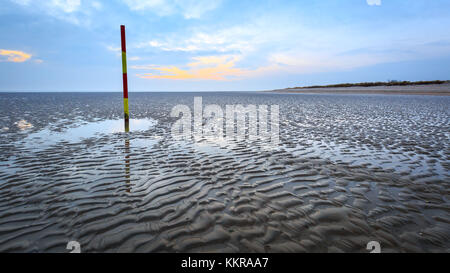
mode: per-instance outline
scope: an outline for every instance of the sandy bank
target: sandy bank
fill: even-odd
[[[343,94],[383,94],[406,95],[427,95],[450,96],[450,83],[444,84],[422,85],[398,86],[385,86],[363,87],[356,87],[322,88],[308,88],[282,89],[267,91],[269,92],[292,93],[320,93]]]

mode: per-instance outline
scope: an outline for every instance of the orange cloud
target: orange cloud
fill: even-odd
[[[2,58],[0,58],[0,61],[14,62],[18,63],[19,62],[24,62],[31,58],[32,55],[30,54],[25,53],[21,51],[10,50],[0,49],[0,56],[6,56],[6,60],[2,60]]]
[[[206,80],[230,80],[230,78],[242,76],[246,71],[239,68],[235,68],[235,62],[239,60],[238,56],[223,55],[225,56],[211,56],[197,57],[193,58],[194,62],[187,64],[188,69],[181,69],[175,66],[161,67],[151,67],[147,66],[146,68],[161,72],[159,74],[147,73],[136,75],[142,78],[155,79],[162,79],[185,80],[189,79]]]

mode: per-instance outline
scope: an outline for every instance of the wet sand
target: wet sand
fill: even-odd
[[[356,87],[322,88],[292,88],[275,90],[267,91],[269,92],[292,93],[309,93],[313,94],[317,93],[322,94],[363,94],[406,95],[423,95],[446,96],[450,96],[450,83],[443,84],[418,85],[402,86],[385,86],[363,87]]]
[[[80,241],[82,252],[367,252],[366,246],[369,241],[380,241],[383,252],[450,252],[450,97],[425,96],[235,93],[130,93],[130,109],[137,128],[128,134],[101,126],[119,123],[122,116],[121,93],[80,93],[0,94],[0,105],[5,115],[0,118],[0,252],[66,252],[67,241]],[[192,108],[194,96],[203,96],[203,104],[280,104],[280,146],[274,150],[264,149],[262,143],[251,141],[219,143],[205,139],[199,143],[174,141],[170,135],[170,127],[176,119],[170,117],[170,110],[177,104],[185,104]]]

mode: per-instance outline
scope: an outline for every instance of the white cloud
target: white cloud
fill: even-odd
[[[106,49],[113,52],[117,52],[115,53],[119,52],[119,53],[121,52],[121,48],[119,47],[117,47],[109,45],[105,47],[108,48]]]
[[[30,4],[31,0],[12,0],[12,2],[13,2],[20,5],[26,5]]]
[[[206,13],[217,8],[221,4],[222,0],[123,0],[125,4],[127,4],[131,10],[138,11],[150,11],[160,16],[164,16],[176,14],[181,14],[184,18],[189,19],[198,19]]]
[[[108,45],[106,47],[107,50],[115,53],[115,55],[120,57],[122,55],[121,50],[121,48],[119,47]]]
[[[66,13],[71,13],[76,11],[80,8],[81,2],[81,0],[52,0],[49,5],[55,9],[58,9]]]
[[[220,5],[221,1],[219,0],[178,0],[174,2],[176,2],[185,18],[188,19],[195,18],[193,19],[199,18],[204,14],[207,12],[215,9]]]
[[[368,5],[372,6],[377,5],[375,6],[380,6],[382,3],[382,1],[380,0],[366,0]]]
[[[373,30],[370,34],[363,29],[349,29],[340,25],[326,30],[298,25],[293,25],[288,21],[280,21],[275,25],[269,20],[259,20],[244,24],[222,29],[218,29],[213,26],[186,30],[181,33],[169,33],[164,37],[133,45],[135,51],[144,48],[152,48],[164,51],[171,51],[183,53],[194,61],[187,65],[165,66],[133,67],[137,69],[157,69],[174,75],[145,75],[151,78],[173,77],[189,78],[202,72],[205,77],[213,77],[193,67],[197,63],[203,65],[208,62],[219,61],[226,63],[223,59],[229,56],[240,56],[233,61],[233,75],[240,78],[268,76],[266,75],[305,74],[334,71],[342,71],[384,63],[411,60],[421,57],[430,56],[429,47],[421,46],[423,38],[412,40],[408,38],[415,35],[421,37],[418,33],[425,33],[416,29],[410,33],[403,32],[401,36],[397,35],[404,26],[392,26],[387,34],[385,29]],[[444,45],[433,50],[436,56],[448,53],[450,49]],[[384,42],[387,40],[391,41],[389,45]],[[210,56],[213,51],[214,59]]]
[[[101,10],[103,6],[100,2],[96,1],[95,1],[91,3],[91,5],[94,9],[99,10]]]
[[[90,17],[92,9],[97,9],[101,8],[101,4],[97,1],[93,2],[87,2],[90,4],[86,4],[80,0],[50,0],[46,1],[28,0],[10,0],[14,3],[24,7],[33,11],[37,13],[49,15],[60,20],[66,21],[78,25],[90,25]]]
[[[381,53],[377,54],[367,54],[341,55],[335,52],[308,52],[294,50],[286,52],[279,52],[269,55],[270,64],[278,66],[280,70],[290,73],[303,74],[332,71],[339,71],[352,69],[360,67],[368,66],[395,60],[390,55]],[[401,60],[405,56],[398,56],[396,60]]]
[[[179,34],[181,33],[167,34],[163,39],[153,39],[149,41],[139,43],[134,46],[137,48],[155,48],[163,51],[182,52],[204,52],[235,53],[240,53],[244,54],[253,51],[264,44],[276,41],[284,34],[278,30],[259,24],[253,24],[249,25],[239,25],[222,29],[210,28],[212,29],[194,29],[184,32],[188,35]]]
[[[159,66],[151,64],[149,65],[134,65],[130,66],[130,68],[138,70],[151,70]]]
[[[130,9],[135,11],[150,10],[160,16],[164,16],[174,13],[173,6],[168,4],[165,0],[123,0],[128,6]]]
[[[131,56],[133,57],[129,57],[128,60],[131,61],[136,61],[141,60],[141,57],[137,56]]]
[[[20,5],[25,6],[29,6],[35,4],[35,6],[45,7],[46,9],[55,10],[61,11],[65,13],[71,13],[76,11],[80,8],[81,4],[81,0],[54,0],[42,2],[41,1],[25,0],[10,0],[13,2]]]

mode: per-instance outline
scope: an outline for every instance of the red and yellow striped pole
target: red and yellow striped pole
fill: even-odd
[[[127,69],[126,48],[125,29],[125,25],[121,25],[121,37],[122,59],[123,81],[123,92],[124,108],[125,130],[127,132],[129,132],[129,115],[128,94],[128,90],[127,73]]]

